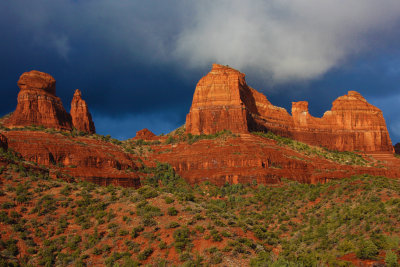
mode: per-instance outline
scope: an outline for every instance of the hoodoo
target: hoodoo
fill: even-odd
[[[332,109],[326,112],[322,118],[315,118],[308,113],[308,103],[304,101],[292,103],[292,116],[283,108],[272,105],[265,96],[247,85],[244,74],[227,66],[213,64],[212,70],[200,80],[196,87],[191,108],[186,120],[186,127],[187,133],[196,134],[211,134],[226,129],[236,133],[244,133],[254,131],[271,131],[277,134],[288,137],[313,145],[317,145],[340,151],[393,152],[393,148],[382,112],[376,107],[370,104],[358,93],[350,90],[347,95],[340,97],[333,102]]]
[[[85,132],[92,134],[96,132],[94,123],[92,119],[92,117],[85,100],[82,99],[82,94],[80,90],[76,88],[71,104],[71,108],[70,115],[71,113],[73,127],[80,131]]]
[[[41,72],[33,70],[33,71],[23,73],[20,77],[18,84],[20,91],[18,95],[18,103],[16,109],[13,113],[10,118],[5,121],[4,125],[11,128],[24,126],[39,125],[49,128],[68,130],[72,129],[71,117],[65,110],[60,99],[56,95],[56,81],[51,75]]]

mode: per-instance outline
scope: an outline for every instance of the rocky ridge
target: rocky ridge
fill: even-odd
[[[393,148],[382,113],[379,109],[370,104],[358,93],[350,90],[347,95],[340,97],[333,102],[332,109],[326,112],[322,118],[315,118],[308,113],[308,103],[304,101],[292,103],[292,116],[284,109],[271,104],[265,96],[247,85],[244,74],[227,66],[213,64],[212,70],[198,82],[194,95],[192,105],[186,120],[187,133],[196,134],[212,134],[225,129],[230,130],[235,133],[246,133],[254,131],[270,131],[282,136],[289,137],[313,145],[322,146],[333,150],[374,152],[378,151],[393,152]]]
[[[381,111],[368,103],[361,95],[353,91],[335,100],[331,111],[326,112],[322,118],[314,118],[308,112],[308,102],[293,102],[292,116],[283,108],[272,105],[264,95],[246,85],[244,74],[231,68],[214,64],[212,71],[200,80],[196,88],[192,106],[187,117],[186,129],[180,128],[166,136],[156,136],[147,129],[138,131],[135,138],[123,142],[94,134],[94,125],[88,108],[78,89],[75,93],[71,106],[70,125],[88,134],[84,135],[71,131],[59,131],[49,128],[62,129],[60,120],[53,119],[53,123],[42,123],[42,108],[26,109],[37,102],[41,106],[51,106],[52,102],[39,103],[36,99],[41,99],[41,95],[50,95],[62,105],[55,95],[55,81],[51,76],[37,72],[22,74],[19,84],[22,92],[28,91],[36,94],[36,98],[20,101],[15,112],[3,121],[6,126],[16,129],[4,129],[0,132],[6,137],[1,140],[1,146],[7,146],[27,160],[49,167],[57,177],[60,172],[70,176],[104,185],[111,184],[136,187],[140,186],[140,179],[146,177],[139,170],[147,166],[154,167],[159,162],[169,163],[184,178],[191,184],[207,181],[220,185],[227,183],[281,183],[282,178],[308,183],[326,182],[330,180],[343,178],[358,174],[382,175],[389,177],[400,177],[399,160],[393,156],[391,143]],[[369,153],[351,154],[340,154],[317,147],[324,146],[334,150],[359,150]],[[26,114],[37,120],[32,123],[8,124]],[[315,146],[309,146],[291,139],[285,140],[280,136],[288,136]],[[31,124],[41,125],[46,128],[34,128]],[[155,142],[136,142],[141,139]],[[261,131],[258,135],[251,131]],[[272,131],[279,135],[271,135]]]

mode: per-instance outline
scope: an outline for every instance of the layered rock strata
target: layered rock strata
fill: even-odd
[[[140,178],[136,172],[138,168],[135,163],[136,157],[123,151],[122,148],[111,143],[86,137],[67,137],[59,133],[49,133],[37,131],[15,131],[4,132],[8,140],[8,146],[22,156],[25,160],[34,162],[48,167],[56,172],[58,171],[69,174],[73,177],[103,185],[109,185],[109,184],[133,187],[140,187]]]
[[[85,100],[82,99],[82,94],[80,90],[76,89],[71,103],[71,107],[70,114],[72,118],[72,121],[73,127],[80,131],[90,133],[88,134],[93,134],[96,132],[94,123],[92,119],[92,117]]]
[[[243,133],[240,136],[203,140],[190,144],[183,142],[176,144],[163,144],[153,146],[152,160],[170,163],[179,174],[192,184],[208,181],[218,185],[242,183],[252,183],[265,184],[280,183],[284,178],[304,183],[324,183],[331,180],[340,179],[362,174],[379,175],[395,178],[400,176],[400,160],[391,154],[365,155],[367,162],[364,166],[358,165],[349,165],[344,162],[340,163],[312,154],[302,153],[294,150],[287,146],[278,145],[276,141],[253,134]],[[150,161],[145,163],[150,166]]]
[[[316,145],[339,151],[394,152],[382,112],[376,107],[370,104],[358,93],[350,90],[347,95],[340,97],[333,102],[332,109],[326,112],[322,118],[315,118],[308,113],[308,103],[304,101],[292,103],[292,116],[283,108],[272,105],[265,96],[247,85],[244,74],[227,66],[213,64],[212,70],[197,83],[191,108],[186,120],[186,132],[193,134],[212,134],[225,129],[238,133],[247,133],[253,131],[271,131],[277,134],[295,139],[312,145]]]
[[[34,125],[40,125],[49,128],[53,128],[63,130],[72,130],[72,124],[71,117],[65,110],[60,99],[56,95],[56,81],[51,75],[41,72],[33,70],[33,71],[23,73],[20,77],[18,84],[20,91],[18,95],[18,103],[16,109],[10,117],[4,123],[4,125],[10,128],[20,127]]]

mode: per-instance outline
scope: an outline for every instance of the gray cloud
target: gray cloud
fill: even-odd
[[[97,0],[78,1],[66,0],[40,0],[34,1],[14,0],[1,3],[2,10],[13,15],[18,28],[31,33],[33,43],[45,48],[51,48],[66,60],[74,50],[82,44],[95,47],[100,43],[109,55],[122,57],[127,61],[141,61],[147,64],[184,64],[193,68],[203,68],[213,62],[227,64],[246,71],[256,71],[258,75],[277,83],[282,82],[313,79],[344,62],[347,58],[368,51],[381,44],[399,23],[400,5],[399,0],[386,0],[382,1],[370,0],[272,0],[268,1],[260,0],[245,1],[237,0],[208,0],[187,2],[182,0],[119,1]]]
[[[349,56],[353,56],[373,49],[390,34],[399,22],[400,4],[398,0],[377,1],[373,0],[352,0],[348,1],[334,0],[274,0],[270,1],[256,0],[251,1],[229,0],[195,2],[197,12],[193,19],[181,33],[177,43],[176,53],[183,58],[188,59],[191,66],[198,67],[213,61],[231,65],[240,69],[258,69],[260,75],[268,76],[274,82],[284,82],[296,80],[304,80],[316,78],[346,60]]]

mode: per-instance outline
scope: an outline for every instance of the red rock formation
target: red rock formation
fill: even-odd
[[[360,174],[382,175],[388,177],[400,177],[400,159],[396,158],[392,154],[388,153],[370,156],[379,157],[382,167],[372,167],[341,164],[310,154],[299,153],[285,146],[278,146],[274,140],[251,134],[242,133],[237,137],[232,137],[198,141],[191,145],[186,142],[170,145],[165,144],[153,146],[154,152],[150,159],[157,161],[170,163],[179,174],[192,184],[209,181],[218,185],[222,185],[226,183],[251,183],[256,180],[258,184],[273,183],[279,183],[283,177],[305,183],[326,182],[330,180],[345,178]]]
[[[308,112],[308,102],[294,102],[292,111],[294,124],[294,128],[291,132],[293,138],[314,145],[320,145],[331,149],[343,151],[365,151],[369,152],[380,151],[385,151],[392,152],[393,150],[391,142],[382,113],[379,109],[369,103],[357,92],[353,91],[349,91],[347,95],[340,97],[333,102],[332,109],[326,112],[322,118],[314,118]]]
[[[0,133],[0,148],[4,149],[2,150],[7,150],[8,148],[8,143],[7,139],[4,135]]]
[[[9,131],[4,133],[7,137],[9,141],[8,146],[21,155],[25,160],[35,162],[48,167],[52,170],[70,174],[71,176],[102,185],[107,185],[112,184],[116,185],[136,187],[140,186],[140,179],[138,174],[134,171],[138,169],[135,163],[136,157],[130,154],[124,152],[122,148],[111,143],[86,137],[68,137],[58,133],[49,133],[37,131]]]
[[[358,93],[354,91],[349,91],[348,95],[340,97],[333,102],[332,110],[326,112],[322,118],[312,117],[308,112],[308,103],[303,101],[293,103],[292,116],[284,109],[271,104],[264,95],[249,87],[245,81],[245,75],[234,69],[214,63],[212,70],[198,82],[194,95],[192,106],[186,120],[186,127],[187,133],[196,134],[211,134],[226,129],[236,133],[244,133],[252,131],[271,131],[280,135],[293,138],[306,143],[317,145],[340,151],[366,151],[370,152],[379,151],[393,152],[391,142],[382,113],[379,109],[370,104]]]
[[[243,74],[231,68],[220,65],[214,64],[211,72],[201,79],[197,84],[193,99],[192,106],[186,120],[186,132],[194,134],[209,134],[228,129],[234,132],[248,132],[246,110],[240,95],[246,94],[249,89],[245,82]]]
[[[55,94],[55,87],[56,81],[51,75],[37,71],[31,71],[22,74],[18,82],[20,89],[18,96],[18,102],[17,107],[9,119],[4,122],[4,125],[10,128],[34,125],[41,125],[45,127],[66,130],[71,130],[72,128],[71,117],[65,110],[60,99]]]
[[[82,99],[82,95],[80,90],[76,88],[71,104],[71,108],[70,115],[71,113],[73,127],[80,131],[90,133],[88,134],[93,134],[97,131],[95,131],[95,126],[92,120],[92,118],[85,100]]]
[[[137,132],[136,131],[136,135],[133,139],[152,140],[157,136],[155,134],[146,128],[141,130]]]

